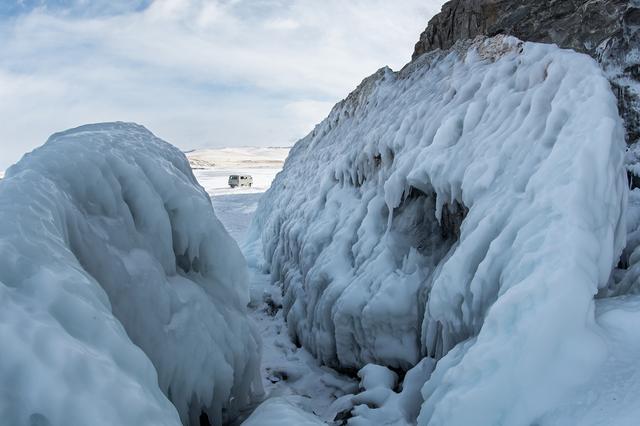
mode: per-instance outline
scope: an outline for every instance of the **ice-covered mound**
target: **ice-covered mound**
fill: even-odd
[[[248,300],[246,264],[237,246],[217,220],[206,192],[198,185],[183,154],[139,125],[122,123],[88,125],[53,135],[47,143],[10,168],[0,184],[0,369],[0,418],[11,425],[141,425],[198,424],[203,411],[215,425],[262,390],[259,377],[259,341],[245,313]]]
[[[559,396],[588,376],[604,357],[605,348],[595,329],[593,295],[605,285],[624,243],[623,211],[627,192],[623,169],[624,132],[607,79],[592,58],[574,52],[502,36],[457,44],[451,51],[426,53],[397,73],[385,68],[370,77],[305,138],[298,142],[257,210],[251,237],[262,242],[266,267],[284,290],[284,306],[291,335],[328,365],[357,369],[370,362],[406,370],[425,356],[440,359],[431,381],[425,385],[420,421],[424,424],[528,424]]]

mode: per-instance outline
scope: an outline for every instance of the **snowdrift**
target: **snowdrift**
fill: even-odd
[[[112,123],[89,125],[53,135],[47,143],[10,168],[0,186],[0,347],[0,419],[10,425],[167,425],[198,424],[202,412],[216,425],[262,390],[259,377],[259,340],[245,315],[248,298],[246,265],[239,249],[216,218],[207,195],[197,183],[183,153],[136,124]]]
[[[385,67],[366,80],[305,138],[298,142],[259,207],[249,237],[263,246],[264,266],[284,291],[284,307],[291,336],[329,366],[355,370],[371,362],[406,371],[426,356],[440,361],[424,388],[419,423],[457,425],[530,424],[560,397],[589,376],[605,358],[606,350],[594,320],[594,295],[605,286],[625,242],[624,208],[627,191],[623,169],[624,131],[609,84],[596,63],[589,57],[551,45],[521,42],[513,37],[499,37],[459,43],[451,50],[426,53],[395,73]]]

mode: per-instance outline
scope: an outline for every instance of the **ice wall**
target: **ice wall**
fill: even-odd
[[[183,154],[141,126],[125,123],[109,123],[84,126],[54,135],[45,144],[9,169],[0,184],[0,347],[0,418],[12,425],[152,425],[199,424],[201,415],[216,425],[261,392],[259,375],[259,341],[245,313],[248,300],[246,265],[238,247],[216,218],[207,194],[197,183]]]
[[[590,375],[603,359],[605,350],[593,320],[593,295],[605,285],[624,244],[625,227],[622,219],[627,192],[623,169],[624,131],[609,84],[596,63],[590,57],[550,45],[523,43],[512,37],[500,37],[459,43],[450,51],[436,51],[419,57],[397,73],[382,68],[333,109],[328,117],[293,148],[284,168],[260,204],[250,235],[262,243],[266,268],[282,289],[290,334],[325,363],[343,369],[357,369],[370,362],[407,370],[425,356],[441,360],[424,390],[420,424],[531,424],[557,397]]]

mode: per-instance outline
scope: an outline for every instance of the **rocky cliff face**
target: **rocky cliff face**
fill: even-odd
[[[444,4],[440,13],[432,18],[415,47],[413,59],[428,51],[453,47],[456,41],[475,37],[479,35],[494,35],[503,33],[515,36],[523,40],[557,44],[558,46],[589,54],[599,62],[608,75],[618,100],[620,113],[625,121],[627,132],[627,144],[633,144],[640,139],[640,0],[453,0]]]

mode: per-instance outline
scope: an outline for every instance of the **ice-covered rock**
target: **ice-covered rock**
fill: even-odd
[[[457,41],[473,38],[478,35],[491,36],[498,34],[513,35],[525,41],[554,43],[563,48],[568,48],[588,54],[597,59],[606,71],[618,100],[620,112],[626,124],[627,142],[631,144],[637,142],[640,136],[640,0],[563,0],[541,1],[519,0],[452,0],[443,4],[441,12],[432,18],[416,44],[413,58],[435,49],[450,49]]]
[[[396,373],[383,366],[373,364],[369,364],[358,371],[358,376],[360,379],[360,389],[369,390],[379,387],[394,389],[398,381],[398,377]]]
[[[238,247],[215,217],[208,195],[197,183],[183,154],[141,126],[125,123],[88,125],[53,135],[46,143],[9,169],[0,184],[0,347],[0,419],[10,425],[154,425],[199,424],[202,412],[216,425],[262,390],[259,377],[259,341],[245,313],[248,300],[246,265]]]
[[[262,242],[266,267],[284,292],[283,303],[291,336],[327,364],[344,369],[358,369],[369,362],[407,370],[426,356],[440,360],[423,392],[420,424],[469,425],[530,424],[559,398],[590,375],[604,359],[606,351],[594,321],[594,295],[604,287],[624,245],[627,188],[623,168],[624,130],[608,80],[593,59],[569,50],[500,36],[458,43],[450,50],[423,54],[397,73],[384,68],[364,81],[347,99],[335,106],[328,117],[294,147],[285,165],[259,206],[249,237]]]
[[[349,425],[358,426],[392,425],[399,426],[415,424],[422,400],[421,389],[433,370],[435,363],[434,358],[425,358],[406,373],[400,390],[395,392],[397,376],[384,367],[372,364],[368,364],[358,372],[358,376],[362,377],[361,392],[354,395],[346,395],[336,399],[326,414],[329,420],[348,418]]]
[[[420,37],[413,54],[414,59],[431,50],[450,48],[458,41],[481,35],[510,34],[526,41],[550,43],[588,54],[598,61],[608,78],[613,92],[617,96],[619,112],[625,123],[628,150],[626,160],[630,187],[640,188],[640,0],[556,0],[547,2],[522,0],[451,0],[444,4],[441,12],[433,17]],[[640,290],[640,257],[631,255],[638,246],[637,225],[637,213],[632,212],[638,203],[633,201],[631,208],[629,244],[626,248],[620,266],[614,273],[608,289],[600,296],[624,294]],[[631,192],[631,198],[638,198]]]

